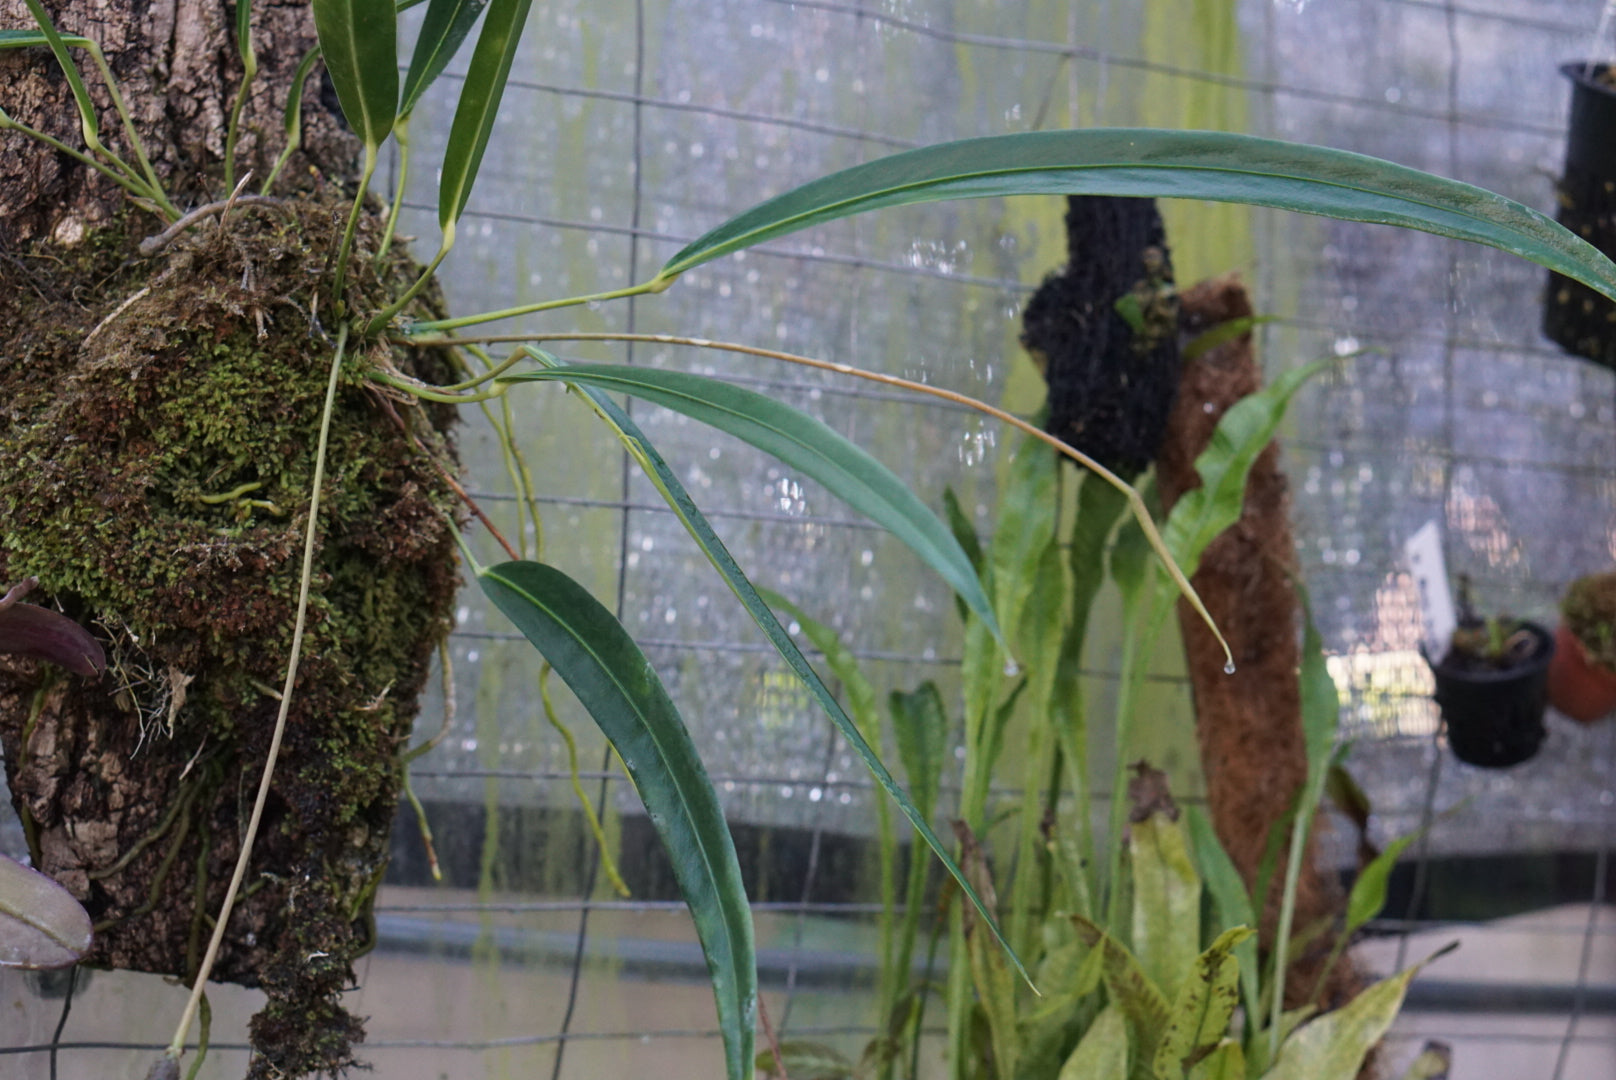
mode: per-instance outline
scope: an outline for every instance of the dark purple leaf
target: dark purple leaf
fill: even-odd
[[[15,601],[0,607],[0,654],[13,654],[51,661],[81,676],[92,677],[99,675],[105,669],[105,655],[99,643],[79,624],[58,613],[33,605]]]

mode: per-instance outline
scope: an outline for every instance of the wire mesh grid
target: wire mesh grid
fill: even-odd
[[[1092,4],[775,0],[685,4],[545,4],[447,277],[451,301],[464,310],[628,284],[724,214],[821,171],[940,138],[1068,123],[1132,123],[1153,117],[1144,101],[1235,92],[1249,104],[1252,130],[1376,153],[1548,205],[1565,110],[1551,64],[1587,52],[1595,2],[1492,6],[1431,1]],[[1611,471],[1616,405],[1610,374],[1568,362],[1536,335],[1537,271],[1433,239],[1255,214],[1256,260],[1246,263],[1262,309],[1279,313],[1263,341],[1269,367],[1370,347],[1305,400],[1285,447],[1305,572],[1320,607],[1360,771],[1386,836],[1423,828],[1414,874],[1378,924],[1365,962],[1390,970],[1445,934],[1464,937],[1475,967],[1438,967],[1416,988],[1395,1039],[1459,1044],[1455,1075],[1608,1076],[1616,1053],[1616,962],[1605,904],[1616,751],[1610,732],[1556,722],[1544,757],[1508,775],[1488,775],[1447,759],[1396,548],[1426,518],[1445,524],[1449,559],[1501,606],[1544,614],[1567,579],[1616,556]],[[459,709],[451,740],[413,772],[437,832],[450,887],[427,887],[412,823],[401,820],[395,870],[377,908],[381,947],[361,964],[357,1009],[374,1017],[365,1052],[381,1076],[712,1074],[720,1057],[699,952],[624,781],[572,709],[585,766],[574,775],[559,737],[540,726],[519,641],[468,599],[453,639]],[[641,477],[550,403],[535,407],[524,448],[541,467],[548,551],[617,607],[692,719],[747,860],[770,1010],[784,1033],[857,1046],[874,1031],[862,1007],[870,976],[869,781],[737,619],[705,601],[701,561]],[[924,210],[809,233],[692,274],[662,303],[587,310],[580,325],[764,341],[946,384],[984,397],[1029,400],[1011,365],[1019,304],[1061,257],[1057,211]],[[637,414],[763,583],[825,604],[878,685],[909,686],[928,676],[957,692],[960,643],[944,588],[924,580],[879,535],[783,473],[664,417]],[[700,367],[823,414],[927,491],[952,482],[988,529],[999,435],[964,413],[917,409],[905,395],[658,347],[577,348],[578,356]],[[80,987],[9,976],[30,1015],[7,1033],[0,1074],[104,1075],[132,1052],[162,1049],[141,1036],[166,991],[96,972]],[[1546,911],[1495,922],[1485,904],[1455,904],[1444,866],[1479,856],[1552,858]],[[1237,19],[1244,53],[1237,70],[1196,66],[1197,50],[1165,55],[1150,34],[1194,9]],[[606,894],[594,845],[571,810],[573,775],[605,815],[635,898]],[[462,438],[483,502],[497,513],[515,502],[485,431]],[[418,113],[418,160],[432,160],[453,100],[451,87]],[[1189,723],[1183,677],[1156,675],[1171,723]],[[431,232],[431,188],[418,180],[407,193],[408,226]],[[208,1072],[239,1074],[246,1047],[224,1036]],[[219,1032],[253,1008],[220,992]],[[1548,513],[1580,507],[1571,526]]]

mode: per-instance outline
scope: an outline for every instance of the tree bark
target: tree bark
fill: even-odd
[[[62,675],[36,660],[0,656],[0,746],[36,866],[63,882],[98,923],[89,963],[194,978],[265,762],[289,650],[316,439],[334,345],[321,329],[358,146],[311,79],[303,109],[304,151],[293,157],[276,189],[299,197],[238,209],[146,258],[137,245],[164,225],[98,172],[16,131],[0,131],[0,581],[38,576],[42,603],[56,602],[104,640],[110,669],[98,679]],[[396,407],[350,376],[335,398],[306,642],[265,820],[212,977],[263,987],[269,1002],[251,1024],[254,1080],[343,1071],[363,1027],[341,1007],[355,956],[375,942],[370,904],[385,865],[402,760],[433,648],[447,631],[458,577],[449,527],[450,409]],[[180,209],[221,198],[226,127],[241,76],[232,6],[219,0],[44,0],[60,30],[100,41],[153,167]],[[261,0],[252,7],[258,70],[241,123],[235,173],[266,177],[283,146],[283,110],[295,68],[315,40],[308,0]],[[0,105],[13,119],[82,149],[81,123],[70,88],[48,48],[0,51]],[[398,247],[373,261],[381,230],[372,215],[360,219],[349,296],[378,309],[421,271]],[[97,107],[102,143],[135,164],[121,121],[89,56],[76,53]],[[395,349],[390,362],[433,383],[449,379],[445,355]],[[22,0],[0,0],[0,28],[33,27]]]
[[[155,168],[177,203],[207,201],[218,194],[227,123],[243,68],[234,41],[235,5],[218,0],[43,0],[59,30],[99,41]],[[122,189],[62,153],[14,133],[0,133],[0,253],[17,251],[24,242],[45,237],[67,246],[78,244],[96,226],[110,220],[125,203]],[[253,6],[253,39],[259,67],[241,122],[237,170],[265,178],[284,142],[283,107],[296,66],[316,40],[307,0],[261,0]],[[79,115],[69,86],[48,48],[0,51],[0,106],[16,120],[82,149]],[[310,166],[344,180],[353,174],[357,145],[334,110],[326,107],[319,77],[312,79],[303,104],[304,151],[288,164],[286,175],[305,175]],[[74,52],[98,110],[102,141],[129,160],[133,158],[110,98],[87,54]],[[31,28],[35,25],[23,0],[0,0],[0,28]]]

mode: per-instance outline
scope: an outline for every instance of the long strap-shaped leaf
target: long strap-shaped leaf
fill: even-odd
[[[709,967],[725,1048],[728,1080],[751,1080],[757,1006],[756,968],[751,918],[734,848],[719,802],[686,728],[651,665],[619,623],[589,592],[557,569],[531,561],[515,561],[477,570],[479,585],[559,673],[617,750],[670,856],[677,883],[691,911]]]
[[[577,387],[590,398],[608,423],[617,429],[642,467],[742,605],[805,687],[810,691],[880,785],[887,792],[966,895],[1022,977],[1031,981],[1021,960],[1011,950],[992,911],[988,909],[930,826],[929,817],[935,798],[936,778],[931,779],[924,813],[890,774],[889,770],[809,662],[737,563],[674,473],[631,418],[602,391],[580,382]],[[577,367],[556,368],[557,372],[573,373]],[[947,735],[940,731],[932,736],[940,743]],[[919,789],[921,782],[912,776],[911,783]]]
[[[454,227],[465,207],[489,139],[531,5],[531,0],[491,0],[469,67],[444,154],[439,185],[439,220],[445,235],[444,248],[450,246]]]
[[[1544,215],[1484,189],[1355,153],[1232,133],[1119,128],[1011,134],[947,143],[886,157],[812,181],[732,218],[677,253],[657,276],[663,282],[699,264],[806,227],[878,208],[947,199],[1032,194],[1075,194],[1172,197],[1253,204],[1356,221],[1397,225],[1492,246],[1525,257],[1616,298],[1616,264]]]
[[[945,579],[1004,644],[993,610],[969,559],[947,526],[894,474],[865,451],[818,420],[766,396],[714,379],[685,372],[620,365],[579,364],[504,377],[506,381],[561,381],[613,390],[657,403],[740,438],[821,483],[834,494],[893,533]]]
[[[393,0],[312,0],[316,28],[326,66],[345,118],[371,154],[386,140],[393,126],[399,97],[396,36],[396,14]]]
[[[398,111],[400,117],[408,117],[424,92],[439,76],[471,30],[487,0],[431,0],[413,50],[410,65],[404,82],[402,99]]]

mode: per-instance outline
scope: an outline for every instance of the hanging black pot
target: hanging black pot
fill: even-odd
[[[1564,174],[1558,186],[1558,222],[1608,255],[1616,255],[1616,80],[1610,65],[1573,62],[1560,67],[1573,84]],[[1570,353],[1616,370],[1616,304],[1587,286],[1551,272],[1545,303],[1543,333]]]
[[[1533,623],[1522,623],[1520,628],[1531,636],[1531,645],[1505,667],[1482,664],[1454,649],[1440,663],[1432,665],[1436,683],[1435,697],[1445,721],[1450,748],[1458,759],[1482,767],[1503,768],[1523,762],[1536,754],[1546,734],[1543,719],[1547,698],[1547,672],[1554,650],[1554,638],[1545,628]]]

